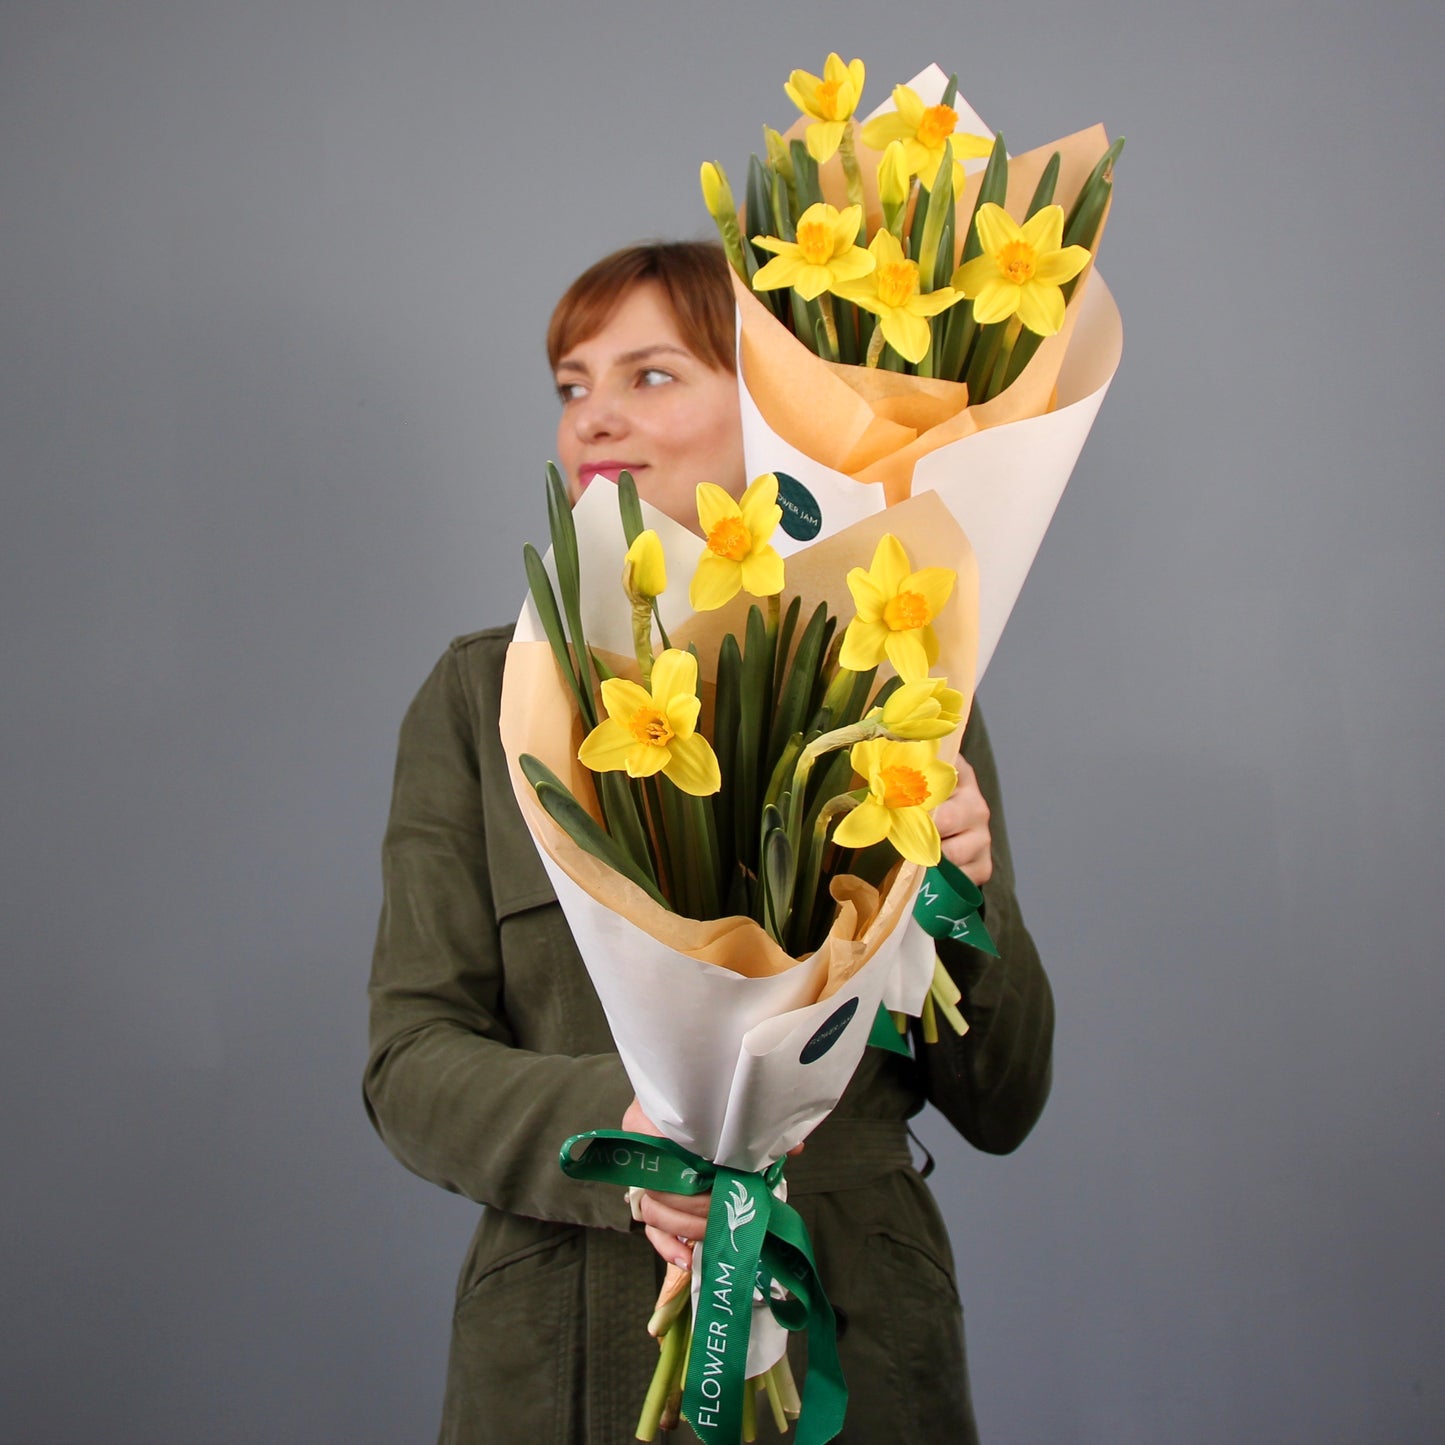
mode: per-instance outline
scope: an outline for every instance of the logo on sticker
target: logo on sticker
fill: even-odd
[[[788,474],[777,470],[778,493],[777,503],[782,512],[781,527],[788,536],[799,541],[810,541],[819,534],[821,527],[821,509],[816,499],[806,486]]]
[[[812,1063],[826,1054],[834,1045],[846,1029],[858,1009],[859,999],[855,996],[847,1001],[830,1015],[806,1043],[799,1056],[799,1061],[804,1064]]]

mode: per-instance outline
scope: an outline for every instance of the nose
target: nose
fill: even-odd
[[[577,436],[583,441],[592,442],[622,436],[627,428],[625,408],[618,404],[618,399],[611,389],[599,386],[575,401],[569,410]]]

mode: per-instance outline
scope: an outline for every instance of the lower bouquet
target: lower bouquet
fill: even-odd
[[[518,799],[598,995],[640,1106],[666,1138],[600,1131],[560,1142],[562,1167],[575,1176],[679,1193],[711,1192],[708,1225],[690,1273],[671,1267],[649,1327],[661,1342],[657,1370],[643,1406],[638,1439],[685,1418],[702,1440],[751,1440],[758,1409],[770,1409],[780,1429],[796,1417],[802,1445],[830,1440],[841,1430],[848,1396],[835,1353],[832,1312],[799,1216],[786,1205],[785,1157],[836,1105],[870,1040],[898,1039],[881,1008],[891,978],[933,970],[932,939],[906,923],[941,849],[931,810],[950,795],[976,660],[977,576],[969,541],[936,495],[924,494],[790,555],[785,566],[771,540],[780,516],[775,477],[759,477],[738,502],[717,487],[698,488],[699,536],[640,504],[626,474],[617,489],[594,481],[572,513],[556,472],[550,473],[551,568],[529,547],[530,597],[506,661],[500,725]],[[808,1371],[800,1391],[786,1364],[787,1332],[808,1329]]]

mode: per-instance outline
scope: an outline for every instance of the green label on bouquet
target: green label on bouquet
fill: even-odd
[[[800,1064],[809,1064],[826,1055],[843,1033],[859,1007],[859,999],[855,995],[831,1014],[806,1043],[799,1056]]]
[[[782,512],[780,527],[788,536],[798,541],[809,541],[817,536],[821,528],[821,509],[816,499],[806,486],[788,474],[777,470],[775,474],[778,484],[777,502]]]
[[[595,1131],[570,1138],[561,1148],[561,1168],[572,1177],[685,1194],[711,1193],[707,1230],[698,1255],[700,1285],[681,1411],[702,1441],[738,1445],[743,1431],[743,1401],[754,1292],[758,1288],[777,1322],[789,1331],[808,1330],[808,1370],[803,1390],[796,1445],[827,1445],[842,1429],[848,1397],[837,1356],[834,1315],[820,1284],[807,1232],[798,1213],[771,1193],[782,1176],[783,1159],[761,1172],[737,1171],[713,1164],[667,1139],[616,1131]],[[793,1297],[773,1299],[774,1279]]]
[[[983,894],[957,867],[942,858],[939,864],[928,869],[913,910],[915,918],[929,935],[937,939],[948,938],[963,942],[995,957],[998,951],[982,919]]]

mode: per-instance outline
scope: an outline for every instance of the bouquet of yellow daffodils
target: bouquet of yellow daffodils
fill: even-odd
[[[760,476],[737,501],[715,486],[698,488],[699,537],[639,502],[628,477],[614,490],[596,481],[571,512],[559,477],[550,473],[551,565],[529,548],[530,600],[507,658],[501,727],[518,797],[588,969],[642,1109],[668,1137],[656,1140],[604,1131],[566,1141],[562,1167],[581,1177],[683,1192],[712,1191],[711,1217],[691,1275],[672,1270],[652,1323],[662,1348],[637,1435],[644,1440],[680,1414],[715,1440],[748,1439],[761,1404],[783,1424],[801,1410],[799,1441],[827,1441],[840,1428],[846,1395],[832,1346],[831,1316],[801,1223],[784,1202],[783,1157],[833,1108],[855,1069],[902,951],[933,942],[906,926],[925,869],[940,860],[932,811],[954,788],[953,757],[969,707],[976,631],[976,574],[968,541],[937,498],[925,495],[783,558],[773,544],[781,515],[776,477]],[[810,1370],[800,1394],[786,1368],[786,1330],[808,1328]]]
[[[981,566],[980,676],[986,665],[1117,365],[1121,341],[1117,310],[1092,265],[1110,208],[1115,163],[1122,147],[1098,126],[1013,158],[936,66],[894,89],[884,106],[860,121],[865,64],[831,54],[821,76],[795,69],[783,89],[802,115],[784,135],[765,127],[766,157],[753,156],[740,202],[720,165],[702,165],[702,191],[736,275],[745,454],[749,470],[781,473],[785,537],[803,541],[926,489],[937,489],[968,530]]]

